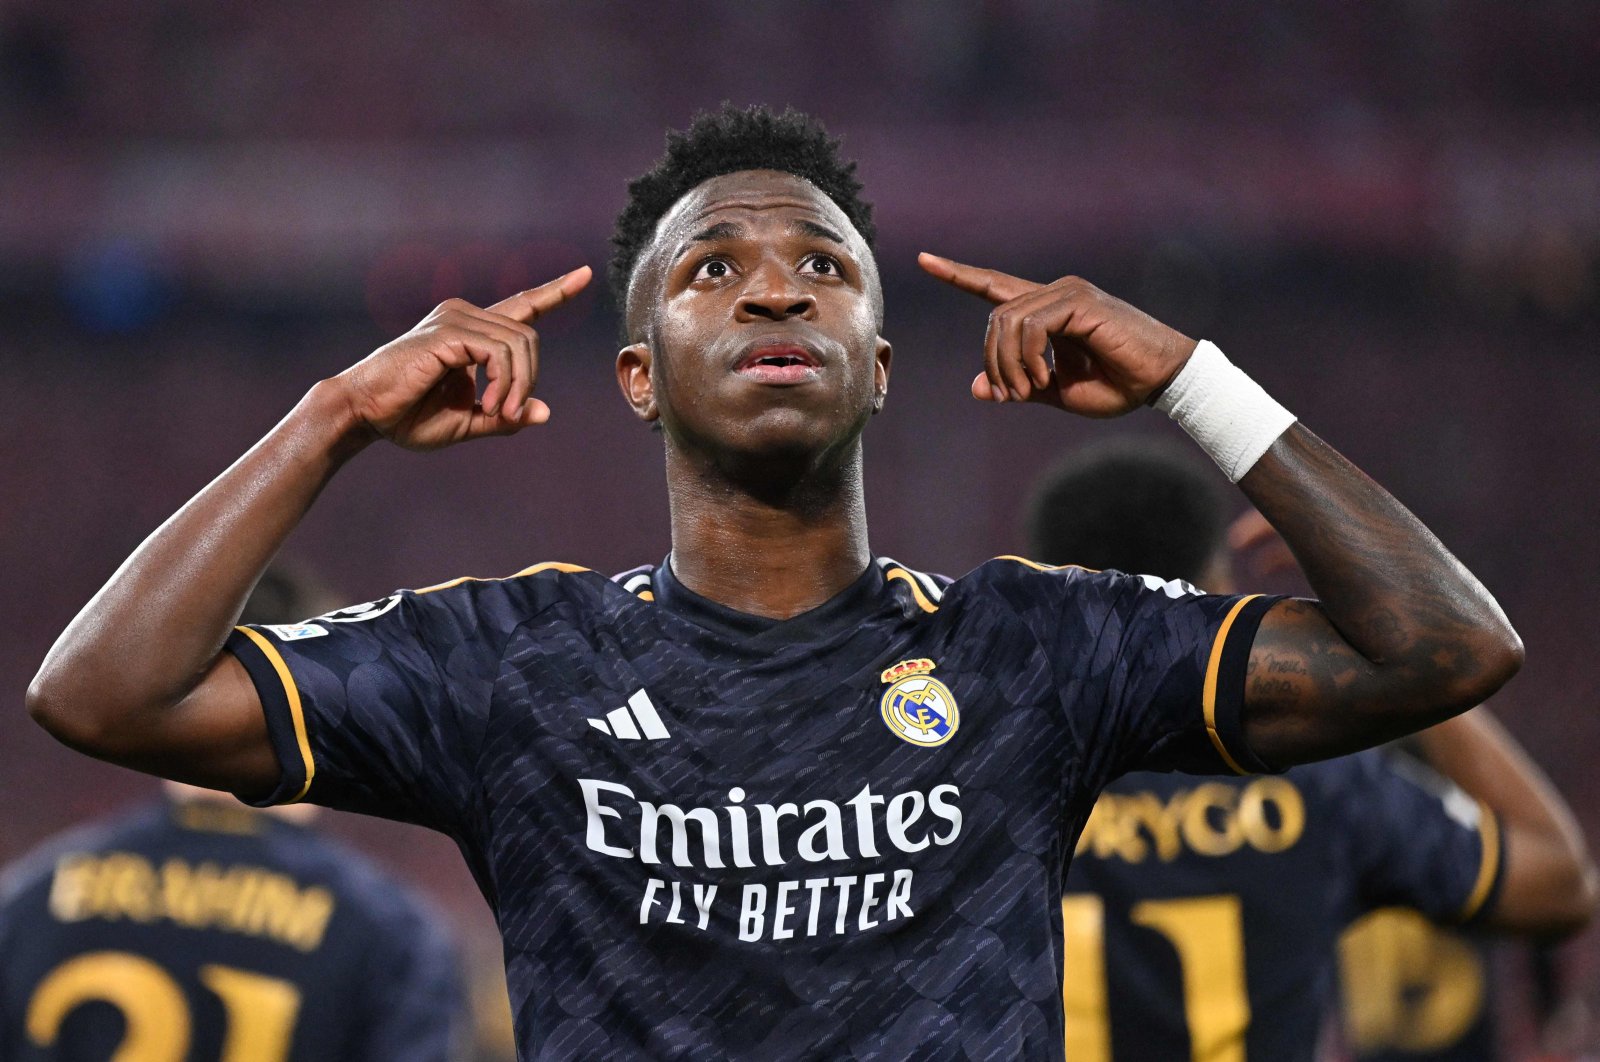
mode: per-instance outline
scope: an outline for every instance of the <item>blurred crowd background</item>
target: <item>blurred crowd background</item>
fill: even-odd
[[[501,0],[432,5],[131,0],[85,5],[3,0],[0,14],[0,610],[7,618],[0,646],[0,862],[65,826],[153,791],[153,782],[68,753],[25,719],[21,693],[56,633],[149,531],[266,430],[312,383],[361,357],[451,295],[485,302],[587,262],[601,268],[627,183],[659,154],[663,131],[724,100],[799,106],[842,133],[876,207],[895,371],[887,409],[867,433],[874,551],[951,575],[1020,545],[1020,510],[1033,476],[1063,451],[1104,434],[1172,431],[1155,413],[1091,424],[1038,408],[980,408],[966,393],[980,360],[986,307],[919,275],[913,257],[921,249],[1043,280],[1077,272],[1194,336],[1214,339],[1286,405],[1409,504],[1496,593],[1527,641],[1528,666],[1494,706],[1573,801],[1594,843],[1600,839],[1600,668],[1595,661],[1595,487],[1600,470],[1600,6],[1589,0],[1215,3],[744,0],[601,5]],[[463,574],[504,575],[546,558],[612,571],[664,557],[668,538],[657,439],[632,419],[613,387],[616,310],[599,284],[542,328],[550,426],[425,457],[375,448],[342,473],[290,545],[293,557],[348,602]],[[494,927],[449,842],[389,824],[339,817],[335,828],[422,884],[490,956]],[[1564,954],[1574,986],[1600,1006],[1600,936],[1592,931]],[[1528,1021],[1511,1013],[1506,1036],[1529,1043]]]

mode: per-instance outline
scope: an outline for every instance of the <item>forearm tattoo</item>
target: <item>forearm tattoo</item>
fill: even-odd
[[[1275,764],[1328,756],[1377,744],[1436,722],[1481,700],[1507,679],[1520,661],[1520,644],[1492,596],[1406,508],[1302,425],[1287,431],[1239,484],[1292,548],[1319,601],[1285,600],[1263,620],[1251,655],[1246,690],[1247,726],[1258,755]]]

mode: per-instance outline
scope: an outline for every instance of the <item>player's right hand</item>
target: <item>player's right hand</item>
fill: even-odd
[[[337,377],[355,420],[379,435],[408,449],[429,450],[484,436],[508,434],[549,419],[549,406],[531,395],[538,372],[538,337],[531,323],[583,290],[593,276],[591,268],[584,266],[543,285],[519,293],[484,309],[454,298],[440,304],[412,330],[383,346]],[[481,366],[487,383],[481,401],[477,395],[477,372]]]

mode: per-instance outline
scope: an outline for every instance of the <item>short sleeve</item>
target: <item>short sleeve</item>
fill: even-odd
[[[1121,737],[1121,758],[1116,770],[1180,770],[1193,773],[1264,773],[1271,769],[1254,755],[1244,739],[1242,712],[1249,656],[1261,619],[1278,598],[1261,595],[1208,595],[1181,581],[1119,574],[1105,632],[1115,652],[1107,696],[1107,715]]]
[[[1011,594],[1020,614],[1049,655],[1067,722],[1084,754],[1083,788],[1092,793],[1128,770],[1181,771],[1200,774],[1263,773],[1271,769],[1254,755],[1243,738],[1242,707],[1250,650],[1261,619],[1280,597],[1208,595],[1181,581],[1073,568],[1053,569],[1021,562],[1032,569],[1025,583],[1012,586]]]
[[[301,800],[421,824],[455,834],[473,802],[476,761],[486,727],[490,700],[501,654],[517,619],[504,584],[470,582],[428,591],[404,591],[296,624],[237,627],[225,646],[241,661],[258,691],[282,773],[277,788],[258,803],[263,805]]]
[[[1407,755],[1374,751],[1347,758],[1351,766],[1343,775],[1344,797],[1335,804],[1349,817],[1341,833],[1349,847],[1349,859],[1360,887],[1350,917],[1372,908],[1397,905],[1411,907],[1437,922],[1468,922],[1490,909],[1501,879],[1504,860],[1501,832],[1494,812],[1452,782]]]

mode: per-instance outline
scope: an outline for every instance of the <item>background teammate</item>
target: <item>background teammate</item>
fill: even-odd
[[[0,1057],[10,1062],[99,1062],[108,1058],[250,1062],[445,1062],[461,1058],[469,1037],[458,955],[440,918],[405,887],[356,852],[308,828],[317,809],[303,805],[257,812],[225,794],[167,782],[162,799],[125,815],[70,831],[12,866],[0,879]],[[268,623],[320,611],[312,586],[281,569],[268,569],[244,612],[249,622]]]
[[[1430,758],[1456,781],[1449,782],[1415,762],[1375,751],[1294,768],[1280,776],[1198,779],[1146,772],[1129,773],[1107,787],[1079,840],[1063,898],[1067,1059],[1071,1062],[1180,1058],[1200,1060],[1311,1059],[1334,1000],[1335,940],[1352,918],[1372,907],[1405,904],[1443,924],[1477,923],[1544,936],[1571,933],[1587,922],[1596,900],[1595,871],[1570,812],[1510,737],[1480,709],[1417,735]],[[1152,573],[1228,593],[1235,582],[1224,503],[1211,472],[1184,450],[1152,440],[1125,440],[1090,447],[1062,461],[1040,480],[1027,520],[1031,555],[1049,563]],[[1387,979],[1382,965],[1348,971],[1363,991]],[[1234,524],[1234,538],[1250,539],[1254,513]]]

